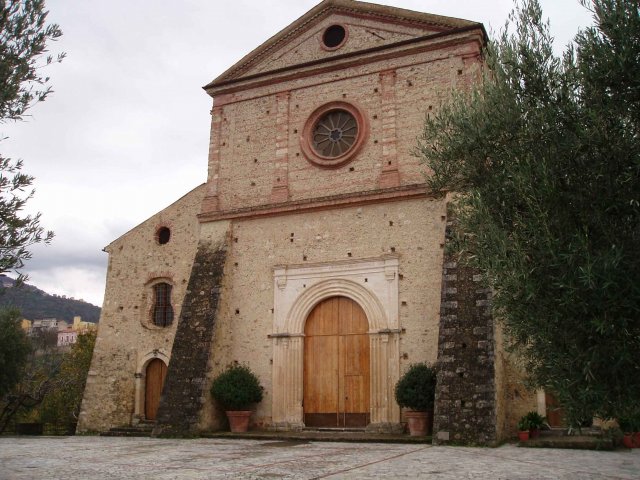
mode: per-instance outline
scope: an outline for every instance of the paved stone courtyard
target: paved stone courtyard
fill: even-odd
[[[438,479],[640,479],[640,450],[605,452],[596,451],[520,448],[509,444],[498,448],[437,447],[412,444],[352,443],[215,439],[179,440],[175,439],[88,437],[0,437],[0,480],[43,479],[138,479],[325,479],[419,478]]]

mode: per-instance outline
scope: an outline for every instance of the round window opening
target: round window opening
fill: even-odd
[[[336,109],[328,112],[321,116],[315,125],[313,131],[312,146],[316,153],[324,157],[331,158],[339,157],[345,154],[353,147],[358,135],[358,125],[356,120],[350,112],[342,109]]]
[[[320,167],[331,168],[340,167],[353,159],[362,147],[368,135],[368,124],[360,109],[353,104],[342,101],[333,101],[319,107],[310,115],[305,124],[300,140],[301,149],[307,160]]]
[[[323,35],[323,44],[328,48],[335,48],[341,45],[345,39],[346,35],[345,28],[339,25],[332,25],[326,29]]]
[[[158,243],[161,245],[167,244],[168,243],[170,239],[171,233],[170,229],[166,227],[161,227],[157,232],[156,234]]]

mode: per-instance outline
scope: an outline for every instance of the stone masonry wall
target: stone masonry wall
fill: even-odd
[[[144,418],[144,391],[146,366],[151,359],[157,358],[168,364],[177,321],[166,327],[155,326],[152,321],[153,294],[152,285],[159,280],[173,285],[171,297],[175,318],[179,318],[193,260],[199,241],[200,227],[195,215],[202,201],[206,189],[201,185],[105,247],[109,257],[105,294],[91,366],[88,375],[78,426],[78,433],[105,431],[112,427],[127,426]],[[155,235],[160,227],[168,227],[171,231],[170,242],[160,245]]]
[[[230,211],[292,201],[301,201],[334,195],[347,195],[400,185],[404,186],[424,184],[423,167],[412,153],[423,127],[426,113],[434,114],[452,89],[465,88],[478,78],[479,48],[476,37],[471,35],[459,38],[455,43],[425,51],[367,63],[364,57],[362,64],[338,70],[321,71],[316,75],[279,81],[265,79],[256,86],[234,89],[232,93],[212,91],[215,100],[212,112],[212,130],[209,160],[208,194],[216,197],[208,202],[203,211]],[[317,108],[332,101],[348,102],[360,109],[368,127],[362,129],[365,140],[360,151],[352,160],[337,168],[319,168],[306,158],[300,143],[306,122]],[[385,177],[388,168],[396,173],[392,181]]]
[[[201,240],[195,257],[178,325],[158,411],[157,424],[153,432],[154,436],[163,435],[186,435],[195,433],[201,409],[206,398],[206,376],[222,288],[227,247],[226,241],[217,245]]]
[[[497,441],[496,418],[496,393],[494,359],[494,327],[490,309],[490,290],[482,287],[477,269],[460,265],[457,258],[450,252],[445,252],[438,353],[438,378],[434,417],[434,444],[462,444],[493,445]],[[446,243],[451,240],[456,223],[449,217],[446,229]]]
[[[373,259],[390,254],[399,255],[399,319],[401,328],[399,368],[401,374],[414,362],[434,363],[437,358],[437,342],[442,271],[442,248],[445,226],[445,202],[428,199],[415,199],[406,201],[287,215],[232,222],[233,235],[227,255],[227,268],[210,361],[209,381],[229,364],[235,362],[246,364],[256,373],[265,390],[263,401],[258,404],[252,420],[253,425],[264,427],[271,425],[273,391],[280,386],[273,383],[273,341],[268,336],[274,332],[274,267],[280,265],[327,264],[349,260]],[[224,428],[224,413],[218,412],[213,402],[208,400],[204,406],[201,429]],[[203,224],[203,230],[212,228],[217,222]]]
[[[437,350],[444,224],[444,203],[420,196],[400,200],[401,190],[418,192],[424,182],[424,167],[412,153],[427,112],[434,113],[450,91],[476,80],[480,47],[478,31],[456,34],[409,53],[382,57],[368,55],[344,69],[329,65],[311,75],[268,76],[207,91],[214,97],[208,179],[202,212],[211,216],[196,219],[197,208],[181,209],[171,220],[172,233],[182,223],[189,224],[189,238],[175,238],[163,248],[154,244],[153,228],[137,228],[110,247],[111,268],[95,358],[85,425],[96,430],[127,423],[143,414],[144,372],[146,358],[156,350],[165,362],[174,344],[158,416],[158,434],[182,434],[201,428],[219,428],[220,420],[206,389],[210,379],[232,361],[250,364],[265,387],[265,396],[253,419],[258,426],[271,423],[271,391],[279,385],[272,385],[273,266],[376,258],[391,253],[399,255],[399,265],[400,373],[415,361],[436,361]],[[331,101],[349,102],[361,108],[369,126],[365,144],[351,162],[334,169],[319,168],[306,160],[299,141],[306,122],[316,108]],[[178,326],[158,330],[148,323],[150,281],[168,278],[173,288],[176,315],[184,302]],[[234,210],[284,206],[293,201],[310,206],[315,200],[335,196],[357,198],[364,193],[391,195],[377,203],[331,205],[273,216],[233,217]],[[189,276],[197,245],[209,238],[221,239],[230,223],[232,230],[226,257],[224,287],[220,287],[223,258],[212,277],[198,264]],[[294,66],[302,59],[326,54],[315,40],[300,47],[314,51],[290,50],[280,61]],[[357,30],[344,47],[354,51],[370,46]],[[417,30],[401,22],[393,27],[394,34],[413,36]],[[327,17],[317,31],[336,17]],[[211,294],[215,288],[223,288],[224,294]],[[388,32],[387,23],[380,19],[381,28]],[[223,255],[214,248],[207,255]],[[197,264],[216,261],[208,257]]]

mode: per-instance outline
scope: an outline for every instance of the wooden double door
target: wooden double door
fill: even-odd
[[[156,358],[150,361],[146,368],[145,379],[145,416],[146,420],[156,420],[156,418],[163,386],[167,371],[167,365],[161,360]]]
[[[333,297],[319,303],[311,312],[305,324],[304,355],[304,420],[307,427],[365,427],[370,421],[370,349],[367,318],[361,307],[353,301],[345,297]]]

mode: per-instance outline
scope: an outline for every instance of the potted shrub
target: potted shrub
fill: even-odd
[[[626,417],[620,417],[618,421],[619,426],[623,433],[623,443],[626,448],[640,448],[640,414],[637,414]]]
[[[405,412],[411,436],[423,436],[431,433],[433,414],[433,409],[435,398],[436,374],[435,368],[425,363],[418,363],[410,365],[407,371],[400,379],[395,387],[395,396],[398,406],[411,409]]]
[[[235,364],[229,367],[214,379],[210,391],[212,396],[225,410],[230,426],[232,432],[246,432],[248,429],[250,417],[252,413],[252,405],[261,401],[263,397],[263,390],[256,375],[252,372],[248,366]]]
[[[521,442],[524,441],[528,441],[530,437],[530,423],[526,415],[522,416],[517,424],[518,434],[518,438]]]
[[[540,435],[540,431],[546,424],[546,418],[538,413],[539,412],[531,411],[525,415],[529,423],[529,428],[530,438],[536,438]]]

